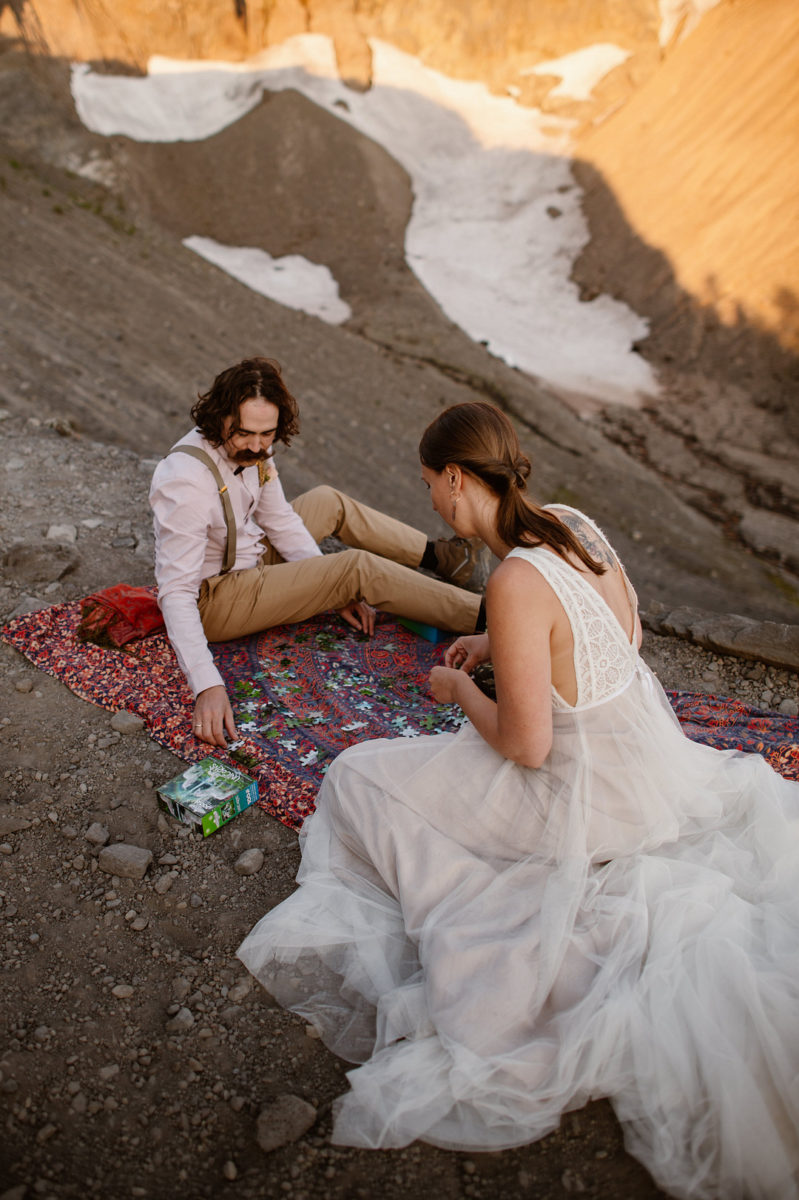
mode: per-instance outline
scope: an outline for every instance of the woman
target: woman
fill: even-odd
[[[257,925],[238,953],[276,999],[313,1021],[336,1054],[363,1065],[349,1074],[351,1089],[336,1105],[335,1141],[372,1147],[401,1146],[417,1138],[451,1148],[498,1149],[532,1141],[556,1127],[562,1113],[603,1095],[611,1098],[631,1149],[665,1189],[685,1198],[796,1196],[799,1104],[799,828],[799,786],[781,779],[760,757],[704,748],[685,739],[661,690],[637,652],[641,636],[634,592],[606,539],[586,517],[564,506],[537,507],[525,496],[529,465],[505,416],[488,404],[462,404],[442,412],[421,439],[422,474],[435,508],[459,536],[481,536],[500,560],[487,588],[488,634],[456,639],[430,677],[436,699],[460,704],[469,720],[457,735],[367,742],[344,752],[328,771],[314,816],[305,823],[298,891]],[[495,671],[496,703],[482,694],[468,672],[490,657]]]

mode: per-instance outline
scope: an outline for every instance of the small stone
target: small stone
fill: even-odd
[[[112,988],[112,994],[119,999],[127,999],[133,996],[134,992],[134,988],[130,985],[126,984],[120,984]]]
[[[251,977],[245,977],[233,985],[228,992],[228,999],[234,1004],[239,1004],[250,992],[252,988],[252,981]]]
[[[131,921],[130,928],[136,932],[140,932],[147,928],[149,922],[147,917],[143,916],[139,916]]]
[[[203,906],[203,901],[201,897],[196,893],[192,893],[190,900],[190,904],[192,908],[197,908]]]
[[[79,855],[71,860],[72,867],[76,870],[82,870],[85,868],[86,862],[84,855]]]
[[[224,1008],[219,1015],[219,1020],[224,1024],[229,1026],[235,1024],[243,1014],[243,1009],[237,1005],[231,1005]]]
[[[310,1024],[305,1026],[305,1033],[307,1037],[313,1040],[318,1040],[321,1036],[320,1030],[315,1026]]]
[[[799,704],[792,698],[788,697],[783,699],[779,706],[779,713],[793,717],[799,716]]]
[[[125,878],[142,879],[154,858],[151,851],[141,847],[125,843],[117,843],[111,846],[106,846],[101,850],[97,861],[100,869],[109,874]]]
[[[85,1114],[88,1106],[87,1097],[82,1092],[78,1092],[74,1097],[71,1105],[72,1109],[76,1114],[81,1115]]]
[[[296,1094],[286,1094],[277,1098],[263,1108],[257,1119],[256,1138],[261,1149],[267,1153],[296,1141],[304,1135],[316,1121],[317,1113],[315,1107]]]
[[[23,678],[15,681],[15,690],[19,693],[27,694],[33,690],[34,685],[32,680],[28,678]]]
[[[159,865],[176,865],[179,861],[176,855],[169,853],[164,853],[158,860]]]
[[[0,846],[0,854],[9,855],[13,854],[13,846],[9,843],[2,843]]]
[[[77,529],[75,525],[70,523],[54,524],[49,526],[46,536],[48,540],[57,542],[63,545],[76,543],[77,537]]]
[[[564,1191],[571,1194],[581,1194],[587,1191],[587,1187],[580,1173],[572,1168],[567,1168],[563,1173],[561,1177],[561,1185]]]
[[[191,990],[191,984],[189,980],[182,976],[178,976],[173,980],[172,987],[172,992],[175,998],[178,1002],[182,1002],[188,995]]]
[[[95,845],[104,846],[109,841],[110,833],[107,827],[98,822],[94,822],[87,829],[85,835],[86,840]]]
[[[182,1006],[172,1018],[166,1022],[166,1030],[169,1032],[184,1032],[191,1028],[194,1024],[195,1018],[189,1009]]]
[[[78,830],[74,827],[70,825],[64,825],[61,829],[62,836],[68,840],[74,840],[78,835]]]
[[[145,723],[141,717],[127,710],[119,710],[111,717],[111,725],[113,729],[123,734],[128,734],[138,732],[144,728]]]
[[[41,1025],[34,1030],[33,1039],[39,1042],[43,1042],[47,1040],[50,1035],[50,1028],[45,1025]]]
[[[230,1106],[233,1111],[237,1113],[243,1110],[246,1102],[243,1096],[235,1095],[230,1100]]]
[[[174,873],[170,872],[159,877],[153,886],[157,894],[162,895],[166,894],[173,886],[176,876]]]
[[[43,1144],[50,1140],[57,1132],[57,1127],[53,1124],[47,1123],[38,1130],[36,1137],[36,1143]]]
[[[101,1081],[108,1082],[114,1078],[121,1072],[118,1064],[109,1064],[99,1069],[98,1074]]]
[[[238,1171],[236,1165],[232,1160],[227,1160],[223,1166],[222,1171],[225,1178],[230,1181],[235,1181],[238,1175]]]
[[[234,871],[238,874],[244,876],[249,876],[255,874],[262,868],[264,861],[264,854],[262,850],[257,848],[253,848],[243,852],[239,857],[234,864]]]

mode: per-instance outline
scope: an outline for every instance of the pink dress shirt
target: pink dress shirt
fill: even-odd
[[[226,525],[217,486],[210,469],[198,459],[179,453],[170,455],[159,462],[154,472],[149,498],[153,513],[155,541],[155,569],[159,603],[171,643],[194,696],[207,688],[224,683],[208,647],[197,605],[201,582],[221,571],[226,540]],[[286,499],[272,458],[269,481],[260,487],[257,466],[246,467],[239,475],[222,447],[214,448],[195,429],[175,444],[201,447],[216,463],[227,486],[236,520],[237,548],[234,570],[244,570],[257,565],[263,552],[264,534],[285,561],[295,561],[322,553],[301,520]]]

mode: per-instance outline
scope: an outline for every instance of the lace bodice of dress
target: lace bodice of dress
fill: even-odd
[[[594,706],[608,699],[626,686],[634,672],[637,660],[637,647],[631,642],[610,607],[583,575],[556,554],[542,546],[532,548],[515,547],[508,556],[525,558],[539,570],[556,593],[570,622],[574,644],[574,666],[577,684],[577,703],[572,707],[552,688],[553,707],[560,712]],[[632,611],[636,610],[636,595],[625,574],[624,579]],[[579,513],[606,545],[607,541],[594,524],[584,514]]]

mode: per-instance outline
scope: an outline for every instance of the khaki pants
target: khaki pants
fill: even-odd
[[[363,600],[380,610],[460,633],[474,633],[481,597],[414,570],[421,560],[427,541],[425,534],[357,502],[329,486],[320,486],[298,497],[292,504],[316,542],[334,534],[353,549],[285,563],[270,544],[266,549],[261,564],[249,569],[208,578],[201,586],[198,605],[208,641],[226,641],[284,623],[299,622],[324,611],[339,609],[352,600]]]

